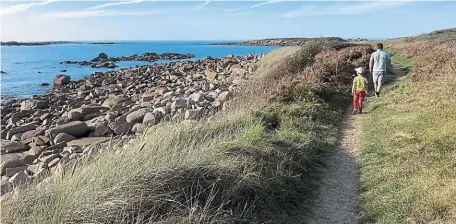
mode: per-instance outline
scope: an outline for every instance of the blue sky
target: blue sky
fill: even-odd
[[[305,37],[338,36],[345,38],[360,37],[374,39],[415,35],[439,29],[456,27],[456,1],[435,2],[413,1],[346,1],[342,2],[320,1],[243,1],[144,1],[137,0],[117,1],[9,1],[1,0],[1,41],[88,40],[241,40],[280,37]]]

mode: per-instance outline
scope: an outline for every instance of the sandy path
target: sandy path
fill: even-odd
[[[356,159],[356,153],[359,149],[359,145],[357,141],[360,135],[360,124],[361,116],[369,116],[367,115],[351,115],[351,106],[347,111],[341,128],[340,139],[341,143],[337,151],[330,155],[326,163],[327,167],[323,174],[316,204],[311,209],[312,215],[307,219],[307,223],[312,224],[352,224],[359,223],[361,217],[360,204],[358,196],[360,172]],[[395,75],[395,81],[384,86],[393,85],[405,75],[405,71],[397,65],[393,65],[393,72]]]
[[[312,214],[306,223],[313,224],[350,224],[359,222],[360,214],[360,206],[358,198],[358,194],[360,173],[354,152],[358,151],[356,142],[360,116],[350,115],[351,109],[347,112],[342,125],[341,138],[341,144],[338,150],[331,155],[327,161],[327,167],[323,174],[321,185],[316,203],[312,209]]]

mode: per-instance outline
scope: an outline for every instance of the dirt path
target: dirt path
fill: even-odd
[[[360,173],[356,160],[355,152],[358,150],[356,140],[358,135],[359,125],[359,116],[350,115],[351,109],[346,114],[342,125],[341,138],[341,144],[339,149],[330,156],[327,161],[327,168],[324,173],[318,195],[318,199],[315,205],[312,209],[312,215],[306,223],[313,224],[353,224],[359,222],[360,214],[360,206],[358,198],[358,194]]]
[[[360,171],[356,159],[356,154],[359,149],[357,140],[361,134],[360,122],[361,116],[367,115],[351,115],[351,107],[346,112],[342,126],[340,136],[341,136],[339,149],[330,156],[327,161],[327,167],[323,174],[321,185],[316,203],[312,209],[312,215],[306,222],[310,224],[352,224],[359,223],[361,218],[360,203],[358,197],[360,175]],[[395,75],[395,81],[385,86],[392,85],[402,78],[405,74],[404,70],[397,65],[393,65],[393,71]]]

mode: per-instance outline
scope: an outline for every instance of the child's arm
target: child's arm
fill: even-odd
[[[353,96],[355,92],[355,84],[353,81],[352,88],[352,90],[351,91]]]

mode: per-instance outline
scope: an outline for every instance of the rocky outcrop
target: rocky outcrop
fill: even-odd
[[[185,59],[189,59],[194,57],[196,56],[192,54],[168,53],[159,54],[155,53],[143,53],[142,55],[138,55],[136,54],[126,57],[110,57],[109,59],[112,61],[145,61],[154,62],[160,60],[170,60]]]
[[[114,68],[118,66],[112,61],[104,60],[100,60],[98,61],[64,61],[59,63],[62,64],[76,64],[84,66],[89,66],[93,68],[103,68],[101,67],[110,68]]]
[[[208,58],[201,60],[148,65],[108,72],[97,72],[81,80],[72,81],[64,76],[56,77],[56,82],[61,83],[43,94],[22,100],[12,100],[2,106],[1,120],[2,130],[2,156],[14,153],[26,153],[27,157],[8,163],[8,175],[2,174],[3,179],[9,178],[7,183],[15,185],[28,182],[39,177],[49,175],[49,170],[67,163],[72,160],[85,158],[96,151],[94,146],[108,142],[120,143],[128,135],[142,134],[150,127],[164,121],[194,120],[209,117],[217,111],[222,110],[255,70],[255,64],[262,55],[247,55],[239,57],[231,55],[229,57],[218,59]],[[106,58],[101,53],[98,58]]]
[[[108,57],[108,55],[104,53],[100,53],[99,56],[94,58],[90,61],[64,61],[59,64],[76,64],[85,66],[89,66],[93,68],[99,68],[103,67],[110,68],[114,68],[118,66],[114,62],[123,61],[145,61],[154,62],[160,60],[168,60],[187,59],[195,57],[193,54],[168,53],[161,54],[153,53],[144,53],[140,55],[135,54],[130,56],[124,57],[126,56],[118,57]]]

